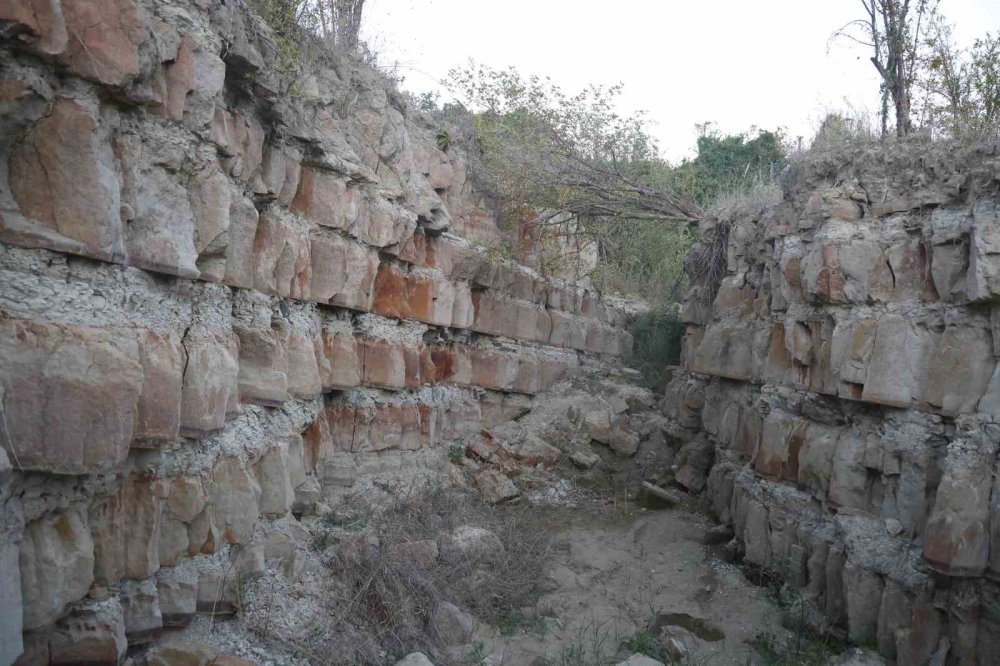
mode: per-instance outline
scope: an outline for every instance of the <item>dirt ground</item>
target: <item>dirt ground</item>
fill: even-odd
[[[737,566],[724,562],[701,540],[712,524],[706,518],[684,509],[649,510],[634,508],[614,518],[596,518],[586,512],[565,510],[565,521],[556,540],[556,550],[546,583],[547,592],[539,600],[536,609],[525,609],[526,618],[521,626],[500,628],[481,627],[471,649],[466,647],[465,661],[515,666],[612,664],[628,655],[631,645],[638,651],[659,639],[656,622],[685,626],[706,637],[698,641],[685,663],[710,664],[745,664],[757,662],[748,643],[759,630],[779,631],[779,611],[764,589],[751,584]]]

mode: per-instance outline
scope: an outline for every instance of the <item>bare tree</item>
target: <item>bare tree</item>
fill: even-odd
[[[883,136],[887,133],[890,101],[894,110],[897,135],[904,136],[912,131],[913,125],[911,117],[913,84],[916,76],[922,35],[931,19],[936,14],[939,0],[860,0],[865,12],[865,17],[851,22],[835,33],[872,49],[873,53],[870,60],[881,76],[882,108],[882,126]]]
[[[359,44],[359,36],[363,11],[365,0],[312,0],[315,6],[315,12],[321,35],[334,46],[350,51],[356,50]]]

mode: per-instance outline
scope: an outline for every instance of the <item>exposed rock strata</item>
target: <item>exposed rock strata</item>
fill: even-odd
[[[715,244],[723,249],[724,275],[718,285],[696,274],[685,305],[684,367],[669,385],[664,406],[678,436],[691,443],[708,436],[715,454],[706,489],[717,517],[735,527],[736,544],[747,562],[771,570],[810,593],[817,609],[814,622],[831,626],[856,643],[873,643],[900,664],[995,664],[1000,660],[996,644],[1000,541],[996,465],[999,437],[997,306],[1000,298],[993,276],[1000,266],[991,236],[1000,223],[1000,159],[993,148],[963,149],[955,156],[936,146],[916,142],[883,149],[852,148],[812,155],[786,172],[780,200],[740,207],[701,223],[700,255]]]
[[[481,246],[501,239],[494,215],[476,192],[467,155],[458,141],[439,149],[436,121],[417,112],[374,72],[342,59],[317,62],[295,95],[265,64],[276,60],[268,28],[238,3],[150,0],[0,0],[0,444],[0,663],[116,663],[124,653],[201,612],[229,612],[237,602],[235,573],[283,551],[268,525],[309,513],[369,476],[445,476],[447,446],[524,412],[533,395],[575,372],[590,354],[620,354],[631,342],[622,327],[627,314],[580,286],[544,276],[527,266],[491,260]]]

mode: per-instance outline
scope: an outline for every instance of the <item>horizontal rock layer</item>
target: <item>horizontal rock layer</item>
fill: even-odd
[[[375,492],[372,478],[388,482],[448,477],[447,448],[479,437],[481,430],[524,414],[535,395],[589,362],[586,354],[617,355],[629,348],[625,311],[582,286],[540,274],[543,238],[522,257],[535,268],[493,258],[488,248],[506,239],[474,183],[470,157],[457,130],[419,112],[376,72],[346,58],[322,55],[293,86],[268,67],[279,58],[269,28],[241,4],[155,0],[0,0],[0,525],[0,664],[117,663],[129,646],[142,645],[200,612],[231,612],[237,601],[237,578],[276,558],[291,570],[308,535],[295,519],[356,490]]]
[[[770,203],[749,203],[702,222],[695,258],[721,257],[726,271],[716,284],[696,265],[683,313],[687,325],[681,369],[671,382],[664,405],[678,436],[689,441],[708,436],[716,455],[706,486],[716,514],[735,527],[738,548],[749,563],[772,570],[805,591],[815,603],[817,624],[837,627],[853,642],[873,643],[899,663],[993,664],[1000,659],[994,645],[1000,550],[1000,488],[996,487],[1000,408],[997,401],[1000,296],[990,278],[1000,265],[988,239],[1000,222],[1000,159],[990,148],[963,148],[959,156],[920,141],[877,149],[848,148],[808,157],[785,172],[781,196]]]

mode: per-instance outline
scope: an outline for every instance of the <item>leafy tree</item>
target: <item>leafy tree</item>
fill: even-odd
[[[953,135],[971,133],[978,136],[996,134],[1000,128],[1000,33],[994,36],[988,33],[975,41],[970,49],[959,49],[952,38],[951,26],[941,20],[934,25],[932,37],[928,41],[930,55],[926,63],[926,87],[929,98],[928,107],[928,122],[935,131]]]
[[[488,187],[495,198],[508,206],[507,219],[520,221],[530,208],[543,224],[561,211],[592,218],[691,221],[698,219],[701,211],[694,203],[672,191],[655,186],[644,172],[662,166],[655,140],[649,135],[643,115],[621,116],[613,110],[622,86],[592,86],[571,96],[546,78],[521,76],[515,69],[496,70],[472,64],[450,72],[450,84],[474,113],[474,121]]]
[[[710,123],[698,124],[697,155],[693,160],[684,162],[670,174],[680,189],[702,206],[707,205],[721,194],[747,188],[762,180],[771,180],[784,165],[785,155],[781,132],[753,129],[748,133],[723,135]]]

